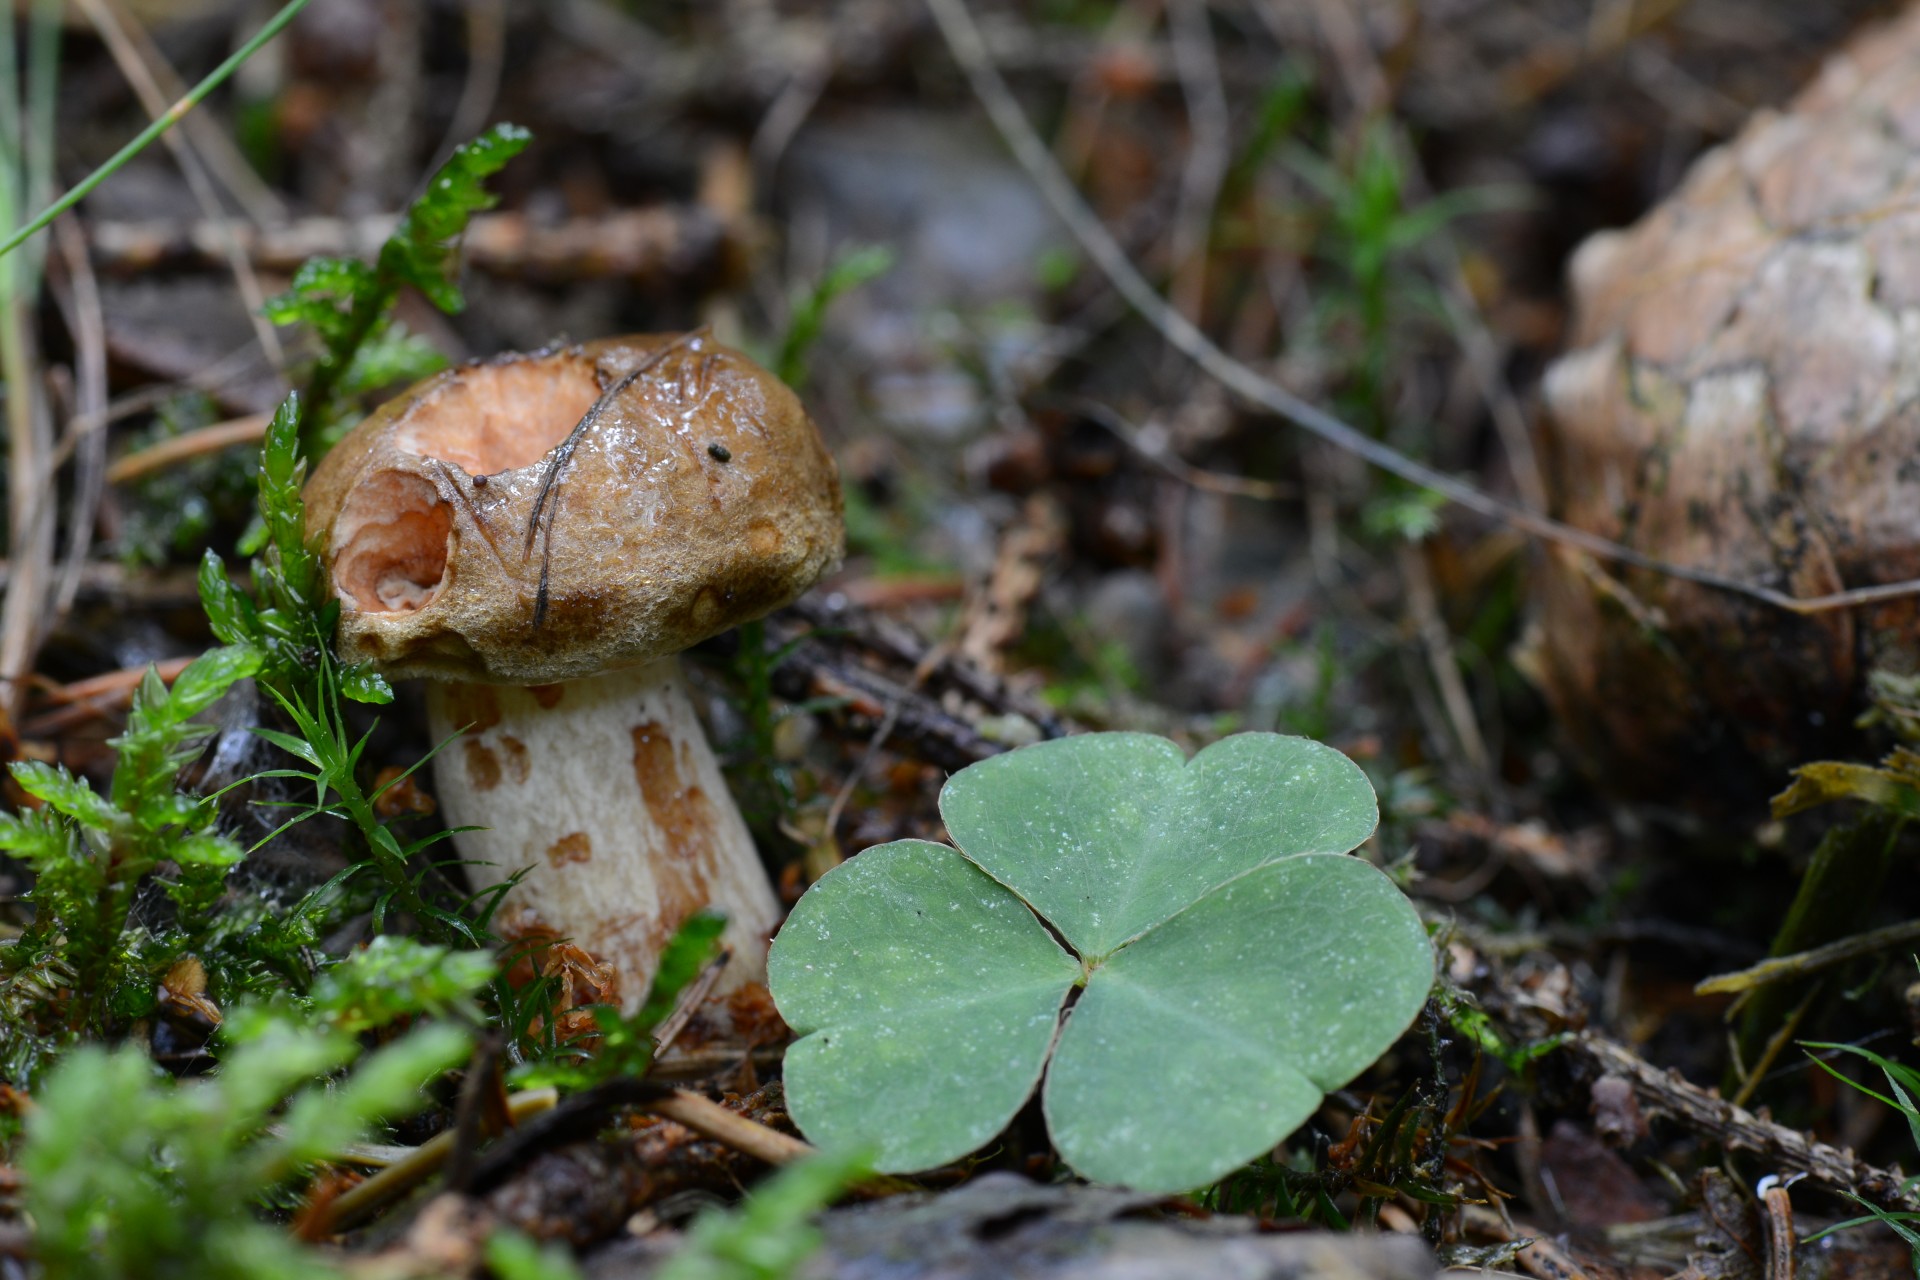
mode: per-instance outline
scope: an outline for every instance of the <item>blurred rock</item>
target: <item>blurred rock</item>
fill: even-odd
[[[898,1196],[872,1204],[839,1208],[821,1217],[825,1246],[795,1272],[803,1280],[1159,1280],[1166,1277],[1204,1277],[1208,1280],[1428,1280],[1437,1270],[1425,1246],[1414,1236],[1304,1232],[1260,1236],[1245,1218],[1157,1219],[1137,1217],[1161,1203],[1161,1197],[1073,1184],[1042,1187],[1006,1173],[993,1173],[944,1194]],[[591,1259],[586,1271],[591,1280],[638,1280],[655,1274],[675,1242],[655,1237],[615,1246]]]
[[[1148,688],[1158,688],[1168,676],[1173,622],[1164,590],[1151,571],[1122,569],[1102,575],[1092,582],[1083,601],[1083,621],[1088,634],[1116,647]]]
[[[1652,555],[1807,596],[1920,576],[1920,210],[1906,194],[1920,177],[1920,10],[1859,38],[1783,113],[1762,113],[1732,142],[1697,161],[1680,190],[1629,230],[1593,237],[1574,260],[1575,347],[1546,378],[1552,481],[1561,518]],[[1864,674],[1877,665],[1913,670],[1920,605],[1912,600],[1803,618],[1722,592],[1556,553],[1548,557],[1537,598],[1543,641],[1534,655],[1544,688],[1571,737],[1611,783],[1652,798],[1709,791],[1740,804],[1777,785],[1788,766],[1830,749],[1858,706]]]
[[[799,132],[783,165],[779,191],[792,229],[788,237],[814,260],[796,267],[801,280],[817,275],[836,254],[853,245],[886,244],[898,255],[892,270],[835,303],[823,342],[854,368],[884,422],[909,434],[945,441],[966,436],[988,421],[983,386],[1018,379],[1044,343],[1040,341],[1038,267],[1044,254],[1065,244],[1065,237],[1026,175],[1004,152],[983,124],[933,111],[869,110],[822,119]]]

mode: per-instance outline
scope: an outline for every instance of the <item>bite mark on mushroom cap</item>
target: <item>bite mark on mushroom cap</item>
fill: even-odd
[[[789,602],[839,559],[843,543],[838,475],[794,393],[744,356],[703,336],[642,335],[452,368],[381,407],[321,462],[307,488],[309,528],[325,539],[331,584],[344,609],[335,645],[344,661],[372,661],[388,674],[545,685],[670,654]],[[547,503],[559,505],[528,549],[527,531],[559,446],[608,390],[613,389],[560,467]],[[535,626],[543,568],[548,575],[546,616]]]

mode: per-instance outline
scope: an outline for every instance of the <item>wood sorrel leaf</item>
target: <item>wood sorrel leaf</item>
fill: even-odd
[[[939,803],[950,834],[965,855],[1026,900],[1085,958],[1102,957],[1216,887],[1257,866],[1299,853],[1347,853],[1368,837],[1378,820],[1373,791],[1363,772],[1342,754],[1310,739],[1251,732],[1219,740],[1187,761],[1177,744],[1148,734],[1102,732],[1042,743],[976,763],[950,778]]]
[[[940,808],[961,851],[912,840],[870,849],[823,877],[796,906],[769,956],[770,983],[780,1011],[803,1038],[787,1053],[787,1100],[797,1124],[822,1146],[878,1148],[877,1169],[901,1173],[945,1163],[988,1141],[1024,1103],[1047,1057],[1068,987],[1086,986],[1061,1035],[1044,1094],[1048,1126],[1064,1159],[1086,1177],[1156,1190],[1184,1190],[1215,1179],[1285,1138],[1334,1089],[1366,1067],[1409,1026],[1432,984],[1432,952],[1415,909],[1377,868],[1343,854],[1372,832],[1377,808],[1365,774],[1334,750],[1303,739],[1248,733],[1213,744],[1188,762],[1174,743],[1140,734],[1090,734],[1022,749],[961,770],[944,788]],[[1043,919],[1080,954],[1078,963],[1048,935]]]
[[[1260,868],[1219,888],[1117,953],[1094,973],[1062,1032],[1048,1072],[1044,1101],[1049,1130],[1063,1158],[1093,1180],[1173,1192],[1208,1184],[1272,1147],[1309,1117],[1326,1092],[1345,1084],[1394,1043],[1421,1008],[1433,980],[1432,952],[1417,912],[1385,875],[1359,858],[1309,854]]]
[[[871,1147],[876,1168],[893,1172],[928,1168],[959,1158],[995,1136],[1021,1107],[1039,1079],[1063,1001],[1081,971],[1019,899],[942,845],[908,839],[869,849],[823,876],[791,913],[769,954],[769,975],[782,1015],[802,1038],[787,1051],[785,1073],[790,1111],[802,1130],[824,1147]]]

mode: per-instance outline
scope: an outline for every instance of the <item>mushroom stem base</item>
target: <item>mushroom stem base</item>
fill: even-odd
[[[605,996],[630,1013],[644,1000],[664,944],[688,917],[708,906],[728,917],[724,939],[735,955],[718,989],[764,979],[767,941],[780,916],[776,897],[689,699],[677,658],[586,679],[528,688],[435,681],[428,688],[429,719],[436,742],[466,729],[435,758],[437,792],[449,825],[485,828],[453,837],[475,889],[486,889],[522,872],[494,920],[502,937],[564,939],[615,967],[615,991]]]

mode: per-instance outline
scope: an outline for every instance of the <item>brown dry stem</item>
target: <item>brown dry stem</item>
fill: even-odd
[[[928,0],[949,47],[1003,139],[1084,250],[1117,290],[1170,344],[1230,390],[1372,466],[1438,494],[1457,505],[1541,539],[1598,558],[1742,596],[1797,615],[1816,615],[1920,595],[1920,578],[1800,597],[1760,583],[1665,560],[1528,510],[1406,456],[1284,388],[1228,354],[1162,297],[1142,274],[1074,188],[1001,77],[963,0]]]
[[[1853,1151],[1818,1142],[1803,1133],[1763,1118],[1689,1082],[1673,1070],[1662,1071],[1622,1045],[1592,1031],[1572,1033],[1562,1047],[1593,1069],[1596,1075],[1612,1075],[1628,1081],[1643,1112],[1661,1114],[1729,1148],[1752,1152],[1773,1168],[1807,1175],[1827,1186],[1854,1193],[1886,1208],[1913,1209],[1920,1205],[1902,1186],[1904,1175],[1897,1169],[1887,1170],[1860,1160]]]

